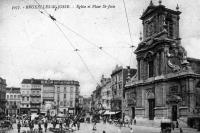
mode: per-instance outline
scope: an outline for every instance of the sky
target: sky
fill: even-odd
[[[125,0],[131,35],[131,40],[128,28],[125,11],[123,4],[123,0],[36,0],[42,5],[70,5],[71,8],[57,9],[56,11],[52,8],[45,10],[63,24],[58,24],[58,25],[65,35],[61,32],[54,22],[48,17],[40,13],[38,9],[25,9],[26,5],[38,5],[34,0],[0,0],[0,77],[6,79],[7,86],[20,87],[21,81],[25,78],[53,79],[72,80],[76,80],[80,82],[80,91],[82,96],[89,97],[100,80],[102,73],[108,78],[117,64],[124,67],[129,66],[136,69],[136,57],[129,46],[133,44],[136,48],[140,41],[139,39],[140,35],[139,34],[142,30],[142,26],[140,18],[142,11],[146,9],[150,2],[150,0]],[[200,59],[200,25],[199,27],[200,21],[200,0],[162,0],[162,4],[171,9],[176,9],[177,2],[179,5],[181,13],[182,11],[180,22],[180,35],[182,39],[182,44],[185,48],[189,57],[198,58]],[[108,9],[104,8],[85,8],[77,9],[77,5],[81,6],[98,5],[110,5],[115,8]],[[158,5],[158,0],[153,0],[154,5]],[[79,34],[79,36],[66,28],[67,27]],[[73,50],[78,48],[78,52],[81,57]],[[67,41],[66,37],[70,40],[71,44]],[[103,50],[97,49],[101,46]],[[19,5],[21,9],[16,9]],[[92,44],[87,41],[88,39]]]

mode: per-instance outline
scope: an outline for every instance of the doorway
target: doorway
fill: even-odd
[[[136,118],[135,117],[135,107],[132,107],[132,119]]]
[[[173,105],[172,108],[172,121],[177,121],[177,105]]]
[[[149,101],[149,120],[154,120],[155,112],[154,110],[155,106],[155,99],[151,99],[147,100]]]

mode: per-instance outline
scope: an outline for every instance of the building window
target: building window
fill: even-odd
[[[16,95],[14,95],[14,99],[16,99]]]
[[[73,101],[70,101],[70,107],[73,107]]]
[[[13,95],[10,95],[10,99],[13,99]]]
[[[149,78],[152,77],[153,77],[153,72],[154,66],[153,68],[154,64],[153,66],[153,60],[151,61],[149,61],[148,66],[148,70]]]
[[[70,93],[73,93],[73,87],[70,87]]]
[[[9,95],[7,95],[7,99],[9,99]]]
[[[27,97],[27,101],[29,101],[29,97]]]
[[[64,94],[64,98],[66,98],[66,94]]]
[[[168,35],[169,38],[173,38],[173,21],[171,17],[169,16],[170,17],[166,18],[166,23],[167,27]]]
[[[64,92],[66,92],[66,87],[64,87]]]

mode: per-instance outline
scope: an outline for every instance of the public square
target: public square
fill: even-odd
[[[176,0],[82,0],[16,0],[12,1],[6,0],[0,0],[0,77],[0,133],[27,133],[34,132],[61,133],[65,132],[86,133],[198,133],[200,129],[200,35],[200,7],[200,0]]]
[[[104,130],[107,133],[130,133],[130,128],[126,127],[122,127],[121,129],[113,124],[109,124],[107,123],[105,124],[101,122],[102,123],[97,123],[96,127],[96,131],[92,130],[93,128],[93,123],[81,123],[80,130],[75,129],[74,133],[103,133]],[[138,125],[133,125],[129,126],[132,127],[134,133],[159,133],[161,132],[160,127],[153,127]],[[0,133],[16,133],[18,132],[16,123],[15,125],[14,123],[13,128],[14,129],[8,130],[0,130]],[[196,129],[184,128],[183,131],[183,133],[199,133]],[[26,132],[31,130],[27,127],[22,127],[20,133],[23,133],[24,131]],[[178,128],[174,128],[176,129],[171,132],[173,133],[179,133],[179,129]],[[36,125],[35,124],[34,129],[38,129],[38,126]],[[50,124],[49,123],[48,128],[52,127],[52,124]],[[46,133],[53,133],[50,131],[48,129]],[[43,133],[45,133],[43,124],[42,126],[43,130]],[[57,125],[56,128],[59,128],[59,125]]]

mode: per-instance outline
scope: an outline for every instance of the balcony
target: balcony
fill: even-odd
[[[41,94],[30,94],[31,97],[41,97]]]
[[[30,101],[25,100],[27,101],[24,100],[20,102],[23,103],[30,103]]]

